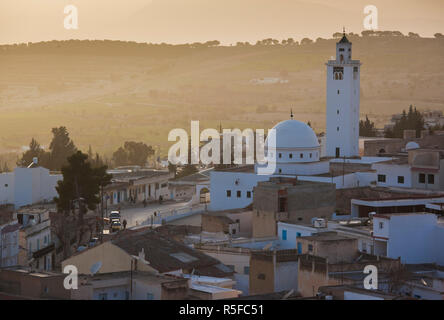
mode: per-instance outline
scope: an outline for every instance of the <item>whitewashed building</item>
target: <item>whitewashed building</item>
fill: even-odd
[[[58,181],[63,179],[62,174],[50,174],[49,170],[45,168],[37,166],[35,166],[28,168],[18,167],[12,172],[0,174],[0,204],[14,204],[15,208],[19,208],[23,206],[28,205],[52,201],[57,195],[56,186]]]
[[[427,213],[403,213],[399,214],[377,214],[373,216],[373,236],[375,244],[375,254],[392,258],[401,258],[402,263],[409,264],[436,263],[440,265],[444,265],[444,251],[441,245],[444,241],[444,221],[438,219],[435,214]]]

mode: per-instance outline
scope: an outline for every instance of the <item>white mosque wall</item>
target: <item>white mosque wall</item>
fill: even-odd
[[[211,189],[210,197],[211,201],[209,206],[210,211],[216,211],[234,209],[244,208],[251,204],[253,200],[253,188],[261,181],[268,181],[271,176],[267,175],[258,175],[255,173],[235,172],[221,171],[212,171],[210,174],[210,191]],[[231,191],[231,196],[227,197],[227,191]],[[240,191],[240,197],[238,197],[238,191]],[[247,192],[251,192],[249,198]]]

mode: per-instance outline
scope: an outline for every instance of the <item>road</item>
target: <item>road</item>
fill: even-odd
[[[148,219],[155,214],[153,212],[163,212],[181,209],[187,207],[187,202],[170,202],[172,203],[156,204],[150,204],[145,207],[130,207],[121,209],[121,221],[126,220],[127,222],[127,228],[133,227],[139,225],[144,221]],[[109,215],[110,209],[108,213]]]

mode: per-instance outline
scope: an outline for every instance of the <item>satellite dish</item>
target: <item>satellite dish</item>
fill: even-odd
[[[102,266],[102,262],[100,261],[96,263],[91,266],[90,271],[92,275],[96,274],[100,269]]]

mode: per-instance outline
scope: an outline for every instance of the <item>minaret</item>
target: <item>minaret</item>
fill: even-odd
[[[326,121],[327,125],[326,132],[326,155],[329,157],[350,157],[359,156],[359,125],[360,103],[360,68],[361,64],[359,60],[352,60],[352,43],[347,39],[344,28],[343,37],[336,45],[336,60],[331,60],[326,63],[327,67],[327,86]]]

